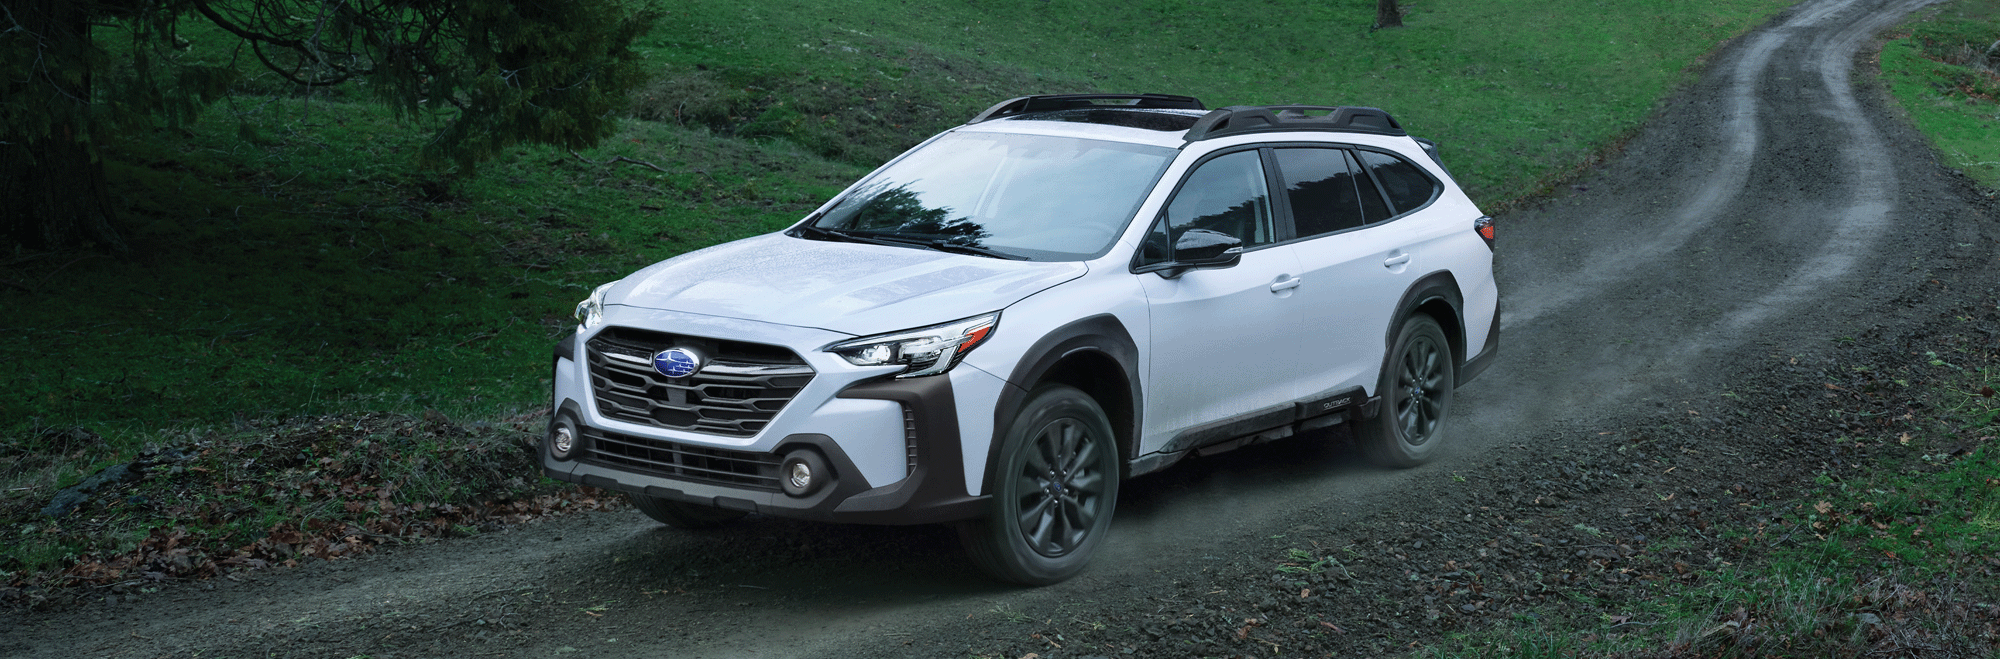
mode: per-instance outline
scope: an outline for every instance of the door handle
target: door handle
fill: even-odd
[[[1297,287],[1302,283],[1302,279],[1298,277],[1291,277],[1276,281],[1270,285],[1270,290],[1274,293],[1280,292],[1292,289]]]
[[[1405,264],[1411,260],[1411,256],[1407,253],[1398,253],[1392,255],[1387,259],[1383,263],[1385,267],[1393,267]]]

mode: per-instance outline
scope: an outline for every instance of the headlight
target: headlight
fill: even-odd
[[[906,370],[896,375],[897,379],[933,375],[947,371],[990,336],[997,325],[1000,312],[993,313],[924,328],[861,338],[828,346],[824,350],[834,353],[858,366],[903,365]]]
[[[618,282],[614,281],[597,287],[588,298],[577,305],[574,315],[580,324],[580,330],[588,330],[603,322],[603,299],[608,290]]]

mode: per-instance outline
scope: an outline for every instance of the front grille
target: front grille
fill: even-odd
[[[772,491],[779,491],[780,458],[772,454],[711,448],[609,432],[587,427],[582,430],[586,448],[580,457],[583,462],[649,475]]]
[[[776,346],[681,336],[614,326],[600,333],[585,344],[591,382],[600,414],[613,419],[661,428],[745,438],[757,434],[814,377],[814,370],[792,351]],[[709,361],[690,377],[670,378],[653,369],[652,355],[672,347],[690,348],[709,356]]]

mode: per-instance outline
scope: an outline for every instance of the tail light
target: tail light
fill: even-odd
[[[1475,220],[1474,230],[1484,241],[1490,250],[1494,248],[1496,235],[1493,218],[1489,216],[1483,216]]]

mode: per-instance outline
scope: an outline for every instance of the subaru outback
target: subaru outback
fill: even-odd
[[[1291,105],[1206,108],[1194,97],[1147,95],[1034,95],[1004,101],[884,164],[787,230],[678,255],[595,289],[577,308],[578,328],[555,349],[553,413],[540,449],[543,470],[553,478],[627,493],[639,511],[681,529],[721,526],[750,513],[824,521],[883,524],[955,523],[974,563],[1000,580],[1050,584],[1076,575],[1108,532],[1121,482],[1185,459],[1347,423],[1365,454],[1384,465],[1407,468],[1432,459],[1444,445],[1454,389],[1483,371],[1497,356],[1499,309],[1493,273],[1494,226],[1455,183],[1430,142],[1413,138],[1379,108]]]

